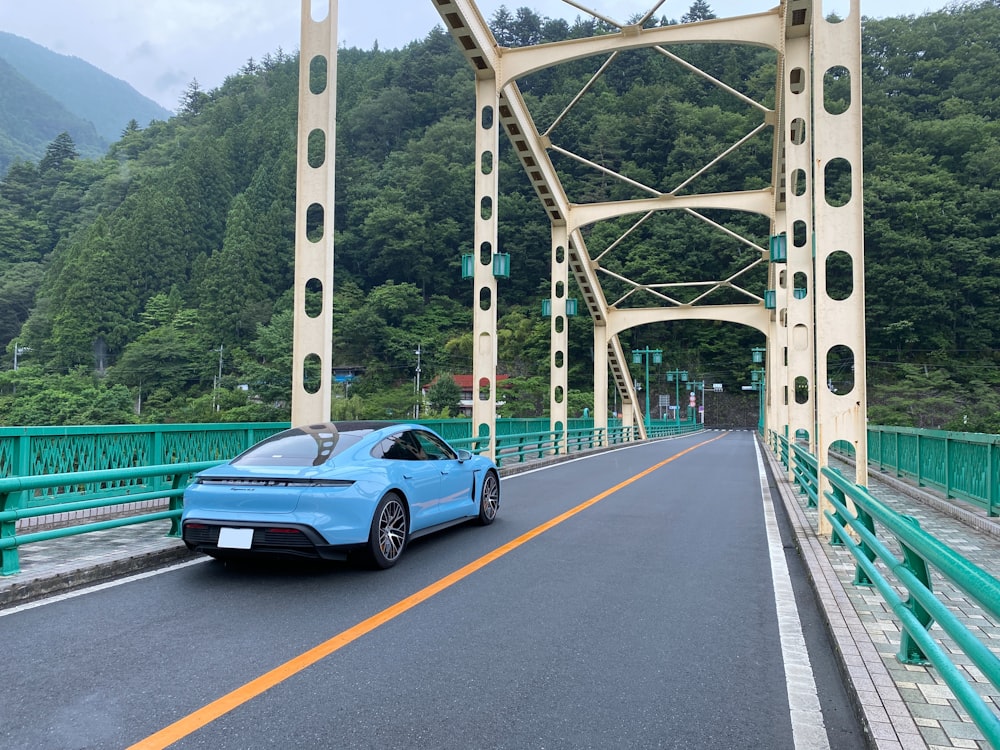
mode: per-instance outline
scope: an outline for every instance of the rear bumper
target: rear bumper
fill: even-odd
[[[185,544],[190,550],[212,556],[243,557],[266,557],[290,559],[345,560],[352,551],[363,545],[357,544],[331,545],[311,526],[296,523],[252,522],[227,522],[189,518],[184,521],[182,527],[182,537]],[[249,549],[218,546],[220,531],[222,527],[253,529],[252,542]]]

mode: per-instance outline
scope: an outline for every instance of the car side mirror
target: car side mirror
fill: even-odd
[[[473,454],[469,450],[463,449],[457,451],[457,456],[459,461],[463,462],[471,459]]]

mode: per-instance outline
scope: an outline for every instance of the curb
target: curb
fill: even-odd
[[[0,591],[0,608],[26,603],[56,593],[63,593],[86,586],[104,582],[127,575],[161,567],[180,560],[194,558],[195,554],[180,543],[165,549],[136,554],[126,558],[82,566],[76,569],[30,580],[23,583],[16,583]]]
[[[763,445],[774,484],[788,514],[797,549],[804,563],[839,662],[841,673],[866,735],[866,745],[877,750],[894,750],[927,746],[915,722],[881,656],[854,608],[845,589],[801,505],[798,501],[782,466],[768,448]]]

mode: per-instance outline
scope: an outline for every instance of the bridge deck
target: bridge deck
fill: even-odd
[[[846,551],[831,547],[814,535],[815,511],[805,509],[805,498],[786,483],[778,471],[770,475],[777,503],[783,502],[845,664],[850,683],[878,748],[940,747],[974,747],[981,738],[931,668],[899,665],[895,658],[899,636],[898,625],[876,594],[852,586],[854,566]],[[707,583],[690,574],[690,565],[710,556],[721,556],[733,570],[750,563],[742,557],[756,544],[746,539],[751,504],[733,516],[736,526],[717,529],[712,538],[718,546],[697,550],[703,539],[671,540],[671,549],[628,549],[627,541],[636,523],[648,526],[678,524],[682,514],[700,515],[690,507],[696,498],[687,495],[685,505],[662,506],[654,518],[640,510],[641,504],[654,487],[668,498],[683,488],[702,486],[714,495],[708,502],[720,502],[737,463],[750,466],[749,433],[733,434],[714,445],[741,446],[736,453],[711,454],[708,446],[699,449],[709,466],[691,461],[682,473],[655,472],[630,500],[626,492],[615,504],[607,503],[602,522],[586,531],[575,530],[560,555],[583,549],[585,554],[562,572],[552,568],[551,558],[521,562],[526,575],[573,577],[586,564],[589,577],[604,576],[603,588],[610,592],[606,605],[622,607],[629,599],[630,586],[616,584],[618,574],[603,564],[615,558],[627,560],[644,586],[667,575],[664,591],[700,602],[699,611],[683,612],[671,625],[706,615],[724,617],[708,603],[729,597],[732,592],[703,596],[705,589],[721,585],[718,581]],[[168,525],[153,523],[27,546],[22,551],[22,574],[0,581],[0,614],[20,611],[16,600],[187,557],[180,542],[163,537]],[[870,490],[883,501],[906,508],[906,512],[919,518],[922,526],[987,570],[996,571],[1000,564],[1000,539],[990,533],[994,522],[979,517],[976,529],[913,499],[906,488],[872,480]],[[969,624],[978,626],[983,638],[995,638],[1000,648],[1000,630],[977,615],[975,605],[964,602],[961,592],[946,590],[955,607],[967,611]],[[540,494],[555,492],[564,479],[548,472],[519,478],[520,483],[532,482]],[[523,511],[514,499],[513,484],[505,478],[506,515]],[[716,436],[711,433],[682,440],[692,446]],[[598,477],[620,461],[606,456]],[[738,643],[718,643],[720,650],[739,651]],[[575,468],[576,477],[593,483],[594,478]],[[742,495],[752,482],[741,473]],[[710,509],[723,523],[722,505]],[[636,637],[641,628],[614,637]],[[684,701],[685,695],[672,695],[672,702]],[[672,446],[663,456],[676,454],[679,449]],[[660,444],[678,446],[679,440]]]

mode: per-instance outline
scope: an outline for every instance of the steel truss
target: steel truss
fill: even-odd
[[[825,466],[829,447],[843,440],[856,450],[858,483],[867,473],[861,131],[860,0],[852,0],[847,20],[823,19],[821,0],[783,0],[768,12],[668,26],[647,26],[666,0],[655,1],[647,14],[633,22],[623,23],[573,0],[562,1],[597,20],[608,33],[527,47],[500,47],[473,0],[431,0],[476,75],[476,160],[474,236],[474,435],[495,437],[497,348],[497,285],[492,264],[498,252],[499,130],[502,125],[549,218],[551,229],[551,357],[550,412],[553,431],[567,426],[567,305],[570,273],[594,322],[594,425],[607,426],[609,376],[623,403],[623,423],[646,433],[619,334],[647,323],[689,320],[720,321],[750,326],[766,336],[766,427],[807,441]],[[719,89],[756,116],[747,133],[701,165],[675,186],[651,186],[596,157],[578,153],[560,143],[560,128],[625,52],[644,49]],[[299,204],[297,209],[295,379],[293,386],[293,421],[318,421],[329,414],[329,376],[323,375],[318,393],[306,393],[302,372],[310,355],[329,368],[329,296],[332,292],[332,227],[318,244],[307,239],[309,212],[318,206],[332,217],[334,85],[317,94],[310,87],[310,61],[323,57],[335,82],[337,0],[323,22],[310,19],[310,0],[303,0],[302,81],[300,91]],[[665,211],[681,212],[712,227],[744,251],[745,259],[724,278],[650,281],[651,267],[637,274],[615,265],[616,251],[642,224]],[[774,105],[759,102],[686,60],[682,51],[691,44],[743,45],[770,50],[775,54]],[[593,77],[547,126],[539,129],[518,83],[537,72],[579,60],[595,60]],[[691,192],[691,186],[724,160],[737,157],[767,137],[772,153],[769,187],[723,192]],[[575,163],[597,172],[633,198],[572,202],[556,164]],[[769,240],[732,230],[715,216],[721,209],[760,216]],[[588,247],[587,233],[625,217],[631,224],[596,252]],[[309,283],[323,287],[324,306],[318,322],[304,314],[305,289]],[[321,165],[309,166],[304,145],[318,130],[325,134],[327,157]],[[839,392],[827,387],[832,363],[853,370],[853,381]],[[824,87],[850,80],[847,107],[831,107]],[[835,186],[841,194],[847,173],[847,195],[826,193]],[[774,240],[788,252],[775,257]],[[764,274],[767,292],[754,284]]]

